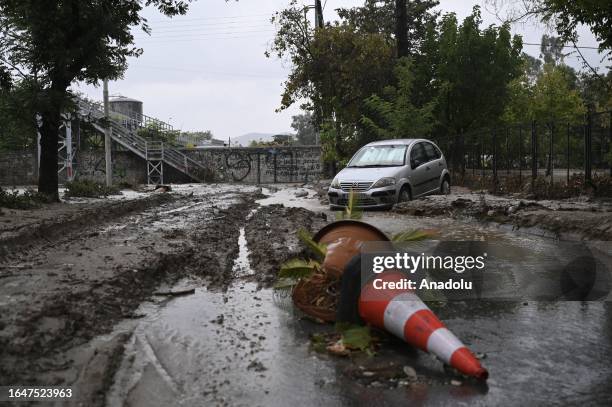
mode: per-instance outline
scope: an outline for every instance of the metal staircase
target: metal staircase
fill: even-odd
[[[205,167],[176,149],[163,142],[147,140],[137,134],[138,129],[142,128],[151,123],[155,123],[163,130],[172,130],[171,126],[165,123],[147,116],[137,117],[126,116],[112,111],[110,119],[110,126],[112,130],[112,140],[145,160],[147,164],[147,175],[149,184],[156,184],[163,183],[164,164],[167,164],[198,182],[204,182]],[[76,102],[80,116],[91,123],[97,130],[104,132],[103,120],[104,116],[104,109],[100,103],[78,98]]]

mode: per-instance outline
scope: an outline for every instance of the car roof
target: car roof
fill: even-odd
[[[366,146],[387,145],[410,145],[418,141],[426,141],[423,139],[391,139],[387,140],[384,140],[372,142],[367,144]]]

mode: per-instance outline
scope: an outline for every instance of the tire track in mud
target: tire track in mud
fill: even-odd
[[[71,358],[71,350],[85,345],[93,337],[110,332],[120,319],[140,317],[133,313],[139,305],[148,299],[161,282],[172,283],[187,276],[201,277],[212,287],[226,288],[231,281],[233,260],[238,252],[238,239],[240,226],[249,210],[254,206],[252,194],[241,193],[234,196],[236,203],[219,205],[219,201],[204,198],[200,208],[190,216],[193,224],[177,229],[157,229],[136,234],[131,229],[140,230],[144,224],[155,223],[160,212],[140,218],[127,227],[111,229],[108,233],[82,233],[78,226],[86,219],[77,215],[72,226],[74,236],[45,246],[32,267],[3,279],[6,284],[0,288],[0,382],[7,384],[57,385],[92,379],[84,370],[92,368],[80,365]],[[124,340],[114,346],[100,351],[111,355],[105,359],[108,366],[96,367],[98,384],[83,385],[91,392],[85,398],[95,404],[103,403],[103,398],[96,397],[110,384],[114,368],[112,363],[122,351]],[[130,252],[122,252],[122,243],[137,254],[135,262],[129,258]],[[82,259],[69,266],[60,262]],[[183,204],[184,199],[180,198],[170,204]],[[164,247],[151,246],[157,241]],[[187,210],[197,205],[187,205]]]
[[[260,286],[269,287],[273,285],[276,280],[280,265],[290,259],[297,257],[304,257],[306,253],[297,236],[297,232],[301,229],[314,233],[328,223],[326,215],[322,213],[318,214],[303,208],[287,207],[277,204],[266,206],[261,206],[251,217],[245,228],[246,238],[249,249],[249,258],[251,265],[257,272],[253,277]]]
[[[42,243],[48,243],[64,235],[81,228],[110,221],[115,221],[119,218],[134,212],[146,210],[176,200],[177,196],[166,194],[156,194],[149,197],[124,201],[110,202],[105,202],[85,208],[79,208],[73,211],[39,222],[34,222],[0,230],[0,261],[6,261],[14,256],[17,252],[37,247]]]

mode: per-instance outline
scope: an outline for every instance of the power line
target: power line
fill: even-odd
[[[214,39],[218,36],[228,36],[245,34],[262,33],[271,33],[276,32],[273,30],[248,30],[244,31],[230,32],[225,32],[209,33],[209,35],[204,34],[200,35],[178,35],[158,37],[141,37],[135,39],[150,42],[149,40],[157,41],[172,40],[185,40],[210,39]],[[243,39],[252,35],[248,35],[246,36],[241,36]]]
[[[187,72],[207,74],[226,76],[235,77],[248,77],[268,79],[278,79],[282,76],[286,75],[286,73],[281,73],[277,76],[266,75],[262,75],[250,73],[223,72],[215,71],[209,71],[201,69],[195,67],[190,69],[182,68],[164,67],[154,66],[138,65],[138,68],[172,71],[183,72]]]
[[[136,38],[149,38],[157,35],[155,34],[180,33],[208,33],[213,33],[211,34],[222,32],[232,28],[236,29],[240,28],[245,29],[264,28],[271,29],[270,25],[253,25],[255,26],[231,27],[218,27],[212,30],[208,29],[197,29],[175,30],[161,31],[153,30],[150,35],[146,34],[140,35],[136,35]],[[237,32],[244,32],[244,30],[240,30],[242,31]]]
[[[183,24],[178,22],[171,25],[163,26],[159,26],[153,25],[149,27],[153,30],[165,30],[178,28],[193,27],[203,27],[226,26],[231,26],[255,23],[262,24],[269,24],[271,23],[267,20],[256,19],[258,20],[229,21],[225,22],[213,23],[191,23]],[[135,29],[140,29],[139,27]]]
[[[264,13],[260,14],[241,15],[229,16],[210,17],[196,18],[185,19],[181,18],[177,18],[176,21],[184,22],[187,21],[209,21],[231,19],[237,19],[255,17],[268,16],[272,15],[269,13]],[[147,23],[164,23],[171,24],[176,22],[172,19],[160,19],[158,20],[147,20]]]
[[[192,42],[196,41],[198,42],[202,41],[221,40],[244,39],[249,38],[253,38],[257,36],[256,34],[251,34],[249,35],[234,36],[216,37],[186,37],[182,39],[177,39],[171,40],[173,39],[165,40],[161,39],[150,41],[146,41],[147,44],[172,44],[184,42]]]
[[[587,46],[576,46],[576,47],[573,45],[562,45],[563,48],[571,48],[586,49],[599,50],[599,47]],[[540,43],[523,43],[523,45],[538,46],[542,46],[542,44]]]

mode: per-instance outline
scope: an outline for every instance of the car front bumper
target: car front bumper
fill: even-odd
[[[355,192],[357,200],[356,201],[356,206],[360,208],[388,208],[397,202],[397,192],[394,186],[372,189],[361,192]],[[330,206],[335,207],[346,207],[348,203],[350,192],[330,187],[328,191],[328,195]]]

